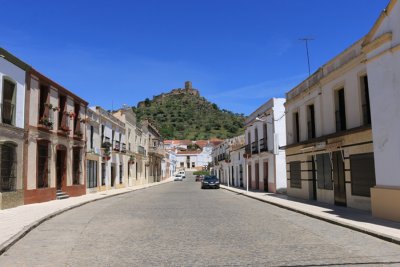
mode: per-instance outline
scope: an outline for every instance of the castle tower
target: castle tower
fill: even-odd
[[[186,81],[185,84],[185,89],[187,90],[191,90],[192,88],[192,82],[190,81]]]

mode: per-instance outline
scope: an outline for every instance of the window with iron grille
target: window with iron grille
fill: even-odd
[[[0,174],[0,188],[1,192],[12,191],[16,191],[16,178],[17,164],[16,145],[12,144],[4,144],[0,146],[1,165]]]
[[[370,188],[376,185],[375,175],[374,160],[374,153],[366,153],[364,154],[359,154],[351,155],[350,158],[351,177],[352,195],[370,197]]]
[[[73,184],[76,185],[80,184],[81,170],[81,159],[80,155],[81,153],[81,149],[76,147],[74,148],[73,149]]]
[[[1,122],[7,124],[14,125],[15,123],[15,105],[16,101],[15,96],[15,92],[16,84],[13,82],[6,79],[4,79],[3,82],[3,96],[1,106]]]
[[[96,161],[91,160],[87,160],[87,187],[89,188],[93,188],[97,187],[97,178],[98,166],[98,162]]]
[[[290,162],[290,186],[293,188],[301,188],[301,162],[299,161],[292,161],[294,162]]]
[[[48,179],[49,177],[49,142],[45,141],[40,141],[42,142],[38,142],[37,147],[38,158],[37,179],[37,188],[47,188],[49,183]]]
[[[320,154],[316,155],[316,172],[317,176],[318,188],[320,189],[333,190],[332,173],[331,160],[328,152],[323,154]]]

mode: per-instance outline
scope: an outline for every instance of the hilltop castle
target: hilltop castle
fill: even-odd
[[[190,81],[186,81],[185,84],[185,88],[177,88],[170,91],[172,92],[167,93],[163,93],[159,95],[153,96],[153,97],[152,101],[156,101],[161,100],[166,97],[168,96],[175,95],[179,95],[183,94],[188,95],[200,96],[199,90],[192,88],[192,82]],[[138,103],[138,107],[145,107],[145,101],[142,101]]]

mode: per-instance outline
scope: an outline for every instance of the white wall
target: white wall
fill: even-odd
[[[400,5],[398,1],[389,16],[385,18],[383,22],[378,29],[372,39],[375,39],[385,33],[392,32],[392,41],[387,43],[368,53],[367,69],[370,92],[371,110],[375,161],[376,181],[377,186],[400,186],[400,181],[398,174],[398,167],[400,163],[400,119],[400,50],[398,46],[400,43]],[[388,49],[392,49],[384,54],[378,55]],[[392,48],[397,46],[397,50]]]
[[[16,83],[16,93],[15,122],[15,126],[20,128],[24,128],[24,123],[25,101],[25,78],[26,72],[12,63],[1,57],[0,58],[0,101],[2,101],[3,95],[3,81],[5,77],[12,81]]]

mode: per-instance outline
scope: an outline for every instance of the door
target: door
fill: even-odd
[[[56,183],[57,190],[62,190],[63,184],[65,180],[66,172],[66,166],[65,162],[66,158],[66,150],[62,149],[58,149],[57,151],[56,162],[56,174],[57,178]]]
[[[313,155],[311,159],[312,163],[312,190],[313,188],[312,196],[313,200],[317,200],[317,183],[316,166],[314,158],[314,156]]]
[[[342,157],[342,155],[340,151],[336,151],[332,153],[333,174],[334,186],[334,196],[335,204],[338,205],[346,206],[346,195],[345,180],[344,163]]]
[[[264,162],[263,165],[264,163],[264,179],[263,177],[264,185],[264,192],[268,192],[268,162]]]
[[[115,166],[113,163],[111,166],[111,182],[110,180],[111,184],[111,187],[114,187],[115,179],[115,174],[116,176],[115,170]]]
[[[256,163],[255,166],[255,189],[258,190],[259,190],[259,163]]]

